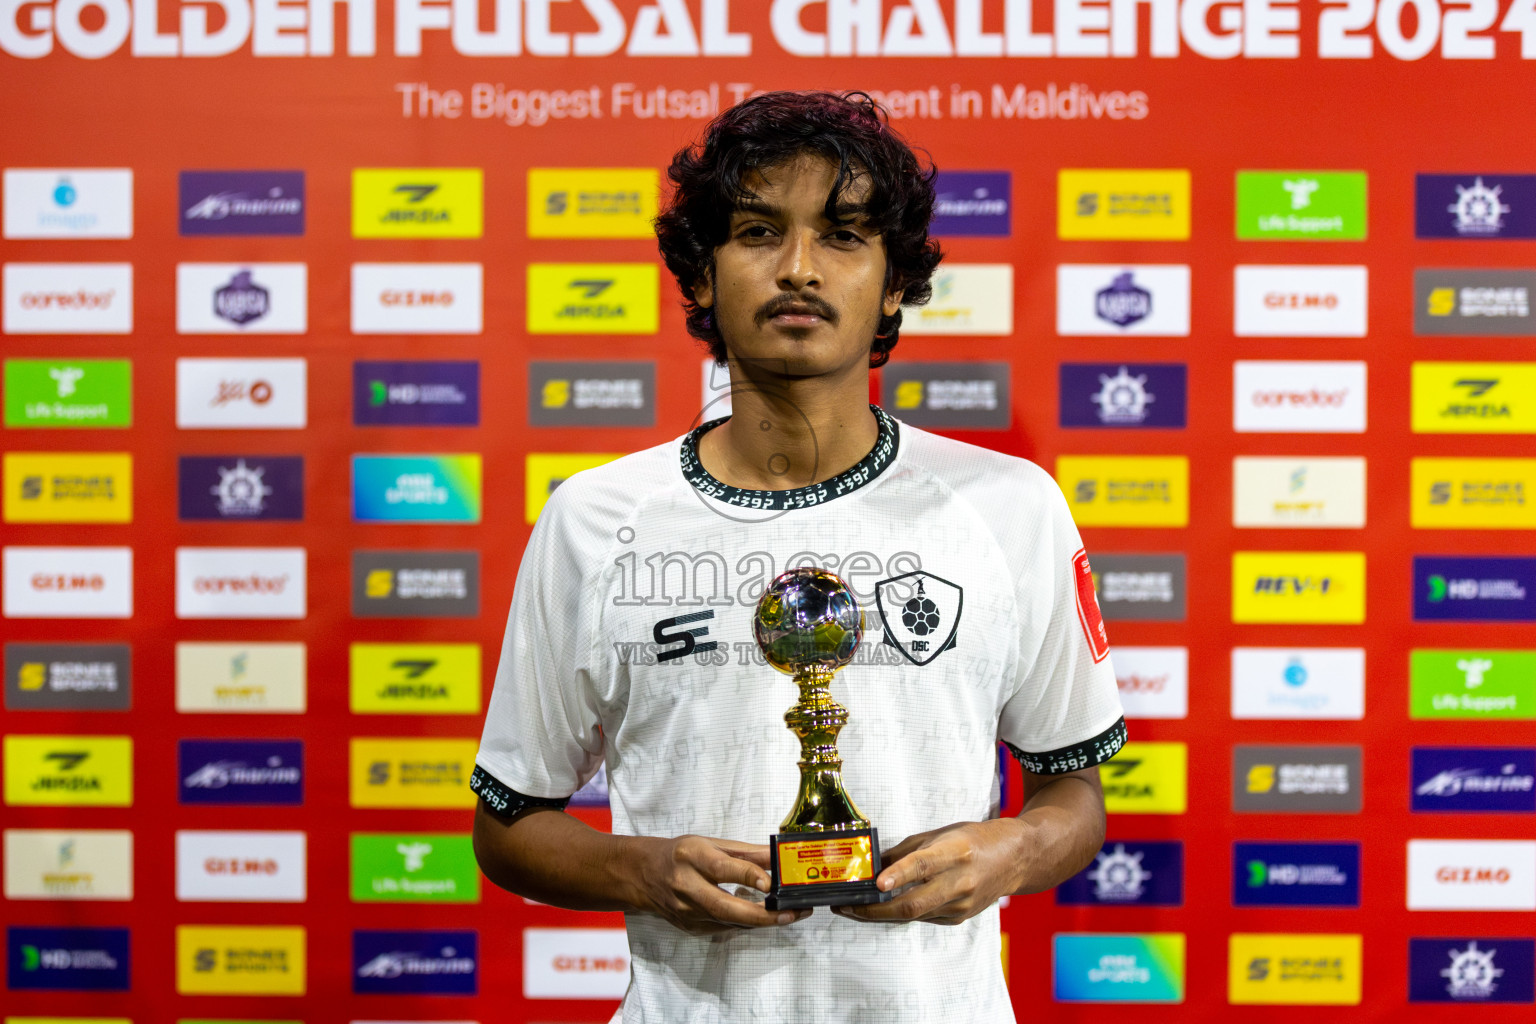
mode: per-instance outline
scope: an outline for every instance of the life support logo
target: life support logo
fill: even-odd
[[[963,604],[963,588],[921,569],[877,582],[876,601],[884,622],[884,642],[896,647],[915,665],[925,665],[955,644],[955,635]]]

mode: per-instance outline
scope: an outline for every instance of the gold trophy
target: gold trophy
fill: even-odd
[[[783,717],[801,742],[800,785],[795,805],[770,841],[772,888],[764,904],[771,910],[884,902],[892,895],[875,888],[881,862],[877,831],[844,791],[835,739],[848,718],[848,711],[833,700],[828,689],[834,673],[851,661],[863,635],[863,614],[851,590],[838,576],[822,569],[797,568],[778,577],[760,597],[754,618],[754,637],[771,666],[794,677],[800,699]]]

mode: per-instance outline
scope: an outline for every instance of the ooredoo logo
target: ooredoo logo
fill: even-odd
[[[126,263],[6,263],[3,269],[4,312],[3,331],[7,334],[126,334],[132,331],[133,267]]]
[[[178,618],[301,619],[306,616],[306,550],[301,548],[177,548],[176,606]]]
[[[1364,432],[1366,423],[1366,366],[1364,362],[1239,361],[1234,364],[1234,430],[1241,432]]]
[[[4,616],[12,618],[129,618],[132,614],[132,550],[128,548],[76,547],[5,547],[4,552]]]
[[[1413,910],[1536,910],[1536,842],[1507,840],[1410,840],[1408,844],[1408,909]]]
[[[358,334],[480,334],[482,329],[483,269],[480,263],[358,263],[352,266],[352,332]]]

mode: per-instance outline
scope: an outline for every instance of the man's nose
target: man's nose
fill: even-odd
[[[777,277],[780,285],[788,290],[799,291],[809,287],[817,287],[823,282],[819,266],[816,232],[807,230],[788,233],[781,251]]]

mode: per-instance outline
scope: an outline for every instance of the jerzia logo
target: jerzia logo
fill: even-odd
[[[883,642],[897,648],[913,665],[924,665],[955,645],[956,632],[963,605],[963,588],[921,569],[877,582],[876,602],[884,623]]]

